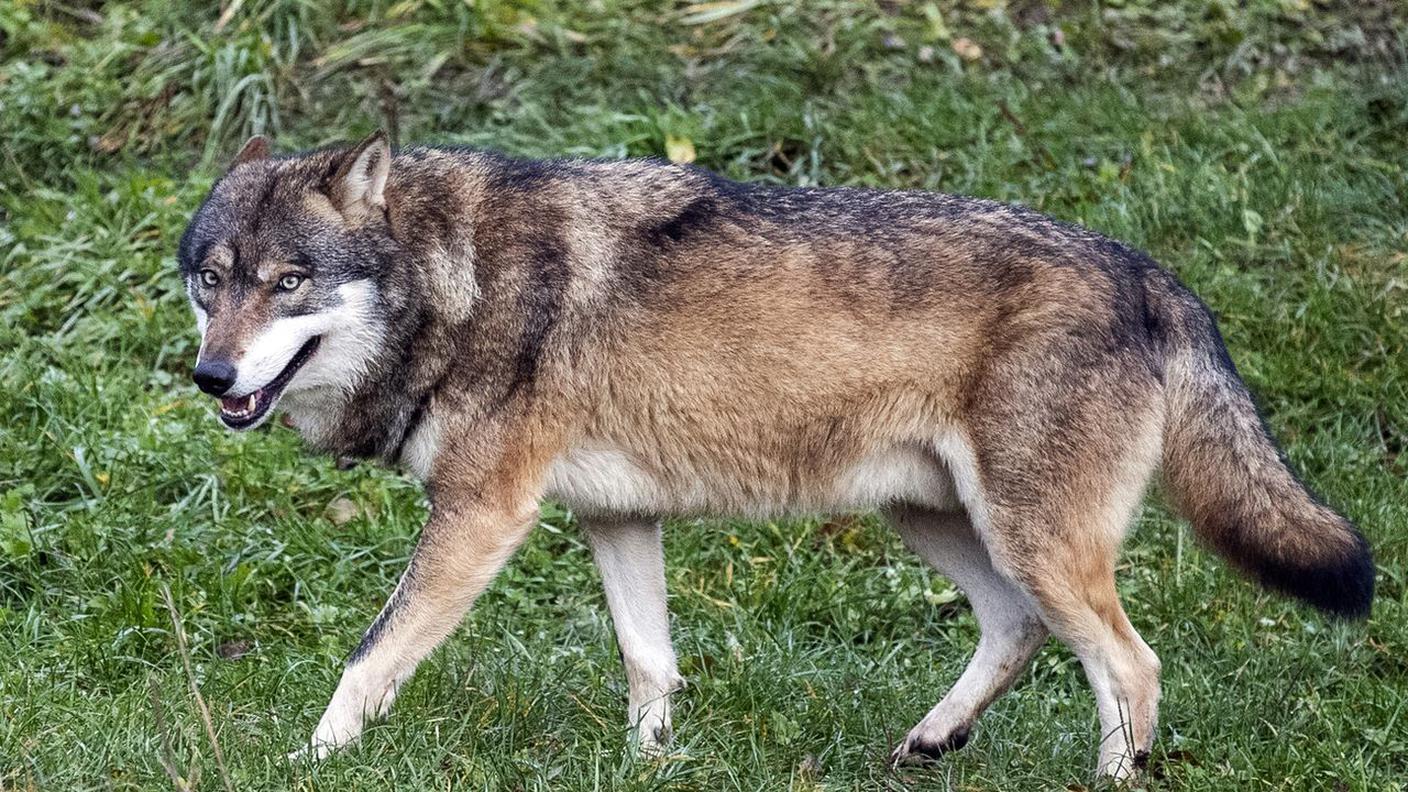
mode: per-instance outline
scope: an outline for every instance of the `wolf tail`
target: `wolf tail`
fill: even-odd
[[[1163,438],[1163,482],[1176,507],[1192,524],[1198,537],[1238,568],[1267,587],[1303,601],[1327,613],[1348,619],[1368,616],[1374,589],[1374,568],[1368,543],[1353,524],[1325,505],[1302,484],[1288,466],[1232,362],[1207,306],[1171,279],[1149,287],[1156,333],[1163,340],[1167,414]]]

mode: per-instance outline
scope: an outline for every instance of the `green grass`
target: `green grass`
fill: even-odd
[[[314,768],[282,759],[311,732],[348,653],[394,584],[426,510],[419,488],[384,470],[339,471],[280,428],[237,437],[222,431],[187,379],[197,340],[172,261],[177,236],[222,161],[250,131],[274,132],[282,147],[324,144],[388,124],[402,140],[472,143],[529,155],[663,155],[667,136],[690,139],[701,164],[745,180],[931,188],[1019,201],[1144,247],[1178,273],[1217,310],[1234,356],[1307,480],[1361,524],[1377,551],[1379,598],[1367,624],[1340,627],[1250,586],[1194,545],[1185,528],[1152,502],[1128,542],[1120,584],[1131,618],[1164,660],[1164,706],[1149,789],[1403,789],[1408,760],[1408,11],[1391,3],[1195,0],[1174,2],[865,4],[851,0],[694,6],[607,0],[598,3],[246,0],[222,27],[215,4],[113,3],[97,7],[20,0],[0,7],[0,790],[170,789],[161,761],[164,741],[177,771],[208,791],[222,788],[162,596],[168,587],[183,620],[194,669],[236,789],[631,789],[1074,788],[1090,784],[1098,725],[1079,664],[1053,642],[1018,686],[986,715],[971,746],[932,769],[888,771],[887,751],[959,675],[978,633],[964,601],[874,521],[671,524],[666,535],[675,638],[689,687],[679,698],[677,753],[662,762],[636,762],[625,749],[624,684],[598,580],[569,515],[548,507],[533,539],[362,744]],[[341,497],[358,513],[339,525],[326,512]],[[982,47],[975,62],[954,54],[959,37]]]

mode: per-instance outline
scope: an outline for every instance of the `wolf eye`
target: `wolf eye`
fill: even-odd
[[[282,276],[278,282],[278,288],[282,291],[288,292],[297,289],[299,285],[303,282],[304,276],[290,273]]]
[[[218,285],[220,280],[217,273],[210,269],[202,269],[199,273],[200,282],[207,287],[214,287]]]

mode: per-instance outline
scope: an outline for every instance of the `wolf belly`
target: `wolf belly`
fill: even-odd
[[[922,447],[900,445],[872,452],[832,471],[806,473],[780,463],[753,479],[744,480],[733,470],[656,468],[629,451],[609,445],[581,445],[559,455],[549,470],[545,494],[583,515],[629,514],[655,516],[710,514],[762,518],[787,514],[863,512],[900,501],[946,512],[960,508],[952,475],[942,460]]]

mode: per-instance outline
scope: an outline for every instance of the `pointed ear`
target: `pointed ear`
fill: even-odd
[[[267,158],[270,154],[271,144],[268,138],[262,135],[255,135],[248,139],[236,155],[230,166],[232,168],[238,165]]]
[[[388,179],[391,160],[391,150],[384,131],[378,130],[346,154],[330,181],[327,192],[334,206],[349,220],[359,219],[367,214],[384,209],[386,205],[384,191]]]

